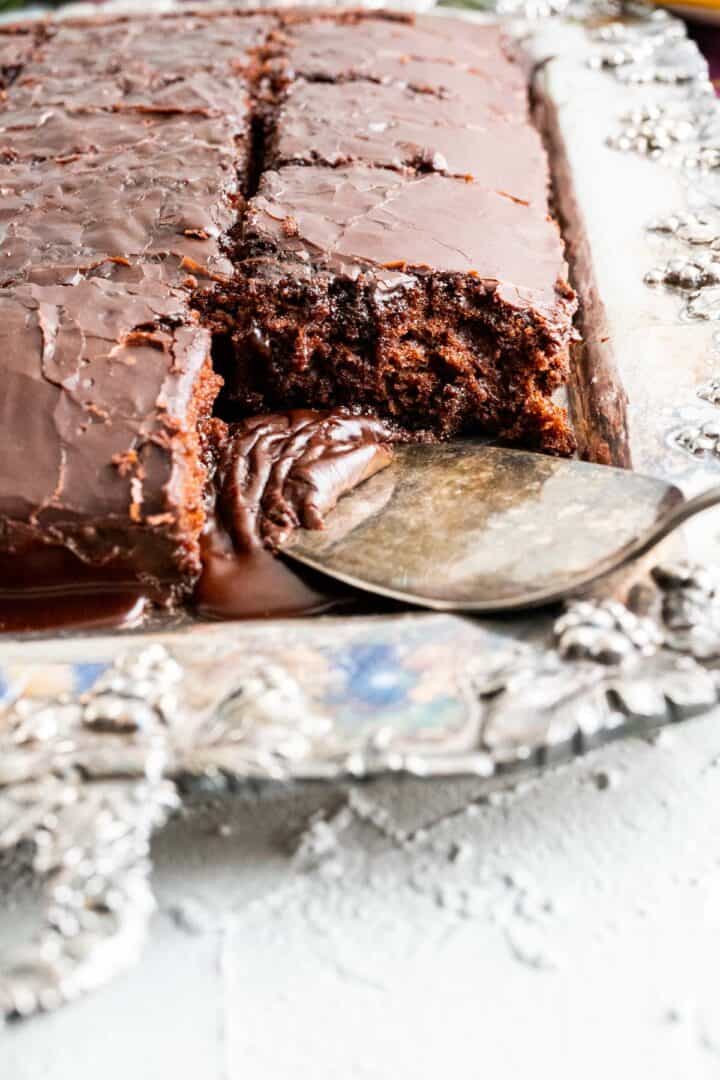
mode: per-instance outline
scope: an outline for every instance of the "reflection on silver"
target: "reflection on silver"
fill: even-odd
[[[607,145],[616,150],[641,154],[659,161],[678,144],[689,143],[695,137],[699,121],[698,109],[683,102],[654,103],[638,106],[618,117],[617,128],[606,137]]]
[[[398,448],[392,466],[346,497],[322,531],[298,530],[284,547],[284,553],[310,567],[371,592],[439,610],[475,613],[516,610],[561,599],[577,592],[651,548],[693,513],[720,501],[720,492],[704,492],[699,506],[683,501],[680,491],[662,480],[604,466],[486,445],[476,440],[467,439],[438,445],[412,445]]]

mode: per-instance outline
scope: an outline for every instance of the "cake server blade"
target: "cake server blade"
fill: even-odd
[[[440,444],[398,446],[393,463],[340,501],[321,531],[298,530],[282,550],[287,556],[346,583],[377,594],[443,611],[496,612],[542,605],[576,593],[645,552],[692,514],[720,502],[720,487],[686,502],[680,490],[662,480],[615,468],[491,446],[475,439]]]

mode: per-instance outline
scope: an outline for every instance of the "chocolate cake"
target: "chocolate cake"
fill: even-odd
[[[559,410],[548,397],[567,375],[567,341],[572,309],[570,289],[556,278],[561,252],[559,237],[542,206],[538,208],[470,181],[356,165],[336,168],[291,166],[264,174],[257,194],[247,206],[240,243],[245,254],[230,296],[236,363],[227,378],[227,394],[247,412],[311,402],[323,406],[341,402],[383,412],[405,428],[427,428],[444,436],[475,429],[566,453],[571,444]]]
[[[388,430],[437,437],[468,431],[489,433],[562,454],[572,450],[572,436],[551,395],[565,377],[575,298],[565,280],[562,244],[547,205],[547,165],[540,141],[528,117],[525,77],[496,27],[378,13],[204,12],[18,24],[0,31],[0,365],[4,390],[0,404],[0,596],[78,589],[138,588],[160,603],[189,594],[199,580],[213,522],[235,529],[244,512],[227,513],[227,465],[255,452],[259,430],[280,455],[279,475],[292,475],[295,495],[275,503],[262,535],[266,544],[297,522],[319,525],[322,513],[299,512],[298,469],[313,466],[301,483],[321,485],[322,462],[353,461],[331,500],[349,485],[387,461]],[[242,417],[287,410],[325,410],[247,420]],[[216,486],[222,493],[222,514],[214,512]]]
[[[195,580],[201,570],[198,537],[204,521],[203,422],[210,412],[220,383],[210,364],[210,334],[189,317],[182,301],[150,278],[139,277],[134,285],[89,277],[70,285],[23,284],[0,291],[0,352],[2,359],[0,505],[3,514],[0,538],[4,551],[27,552],[43,544],[59,543],[98,569],[106,565],[115,581],[140,579],[154,587]],[[0,585],[10,586],[16,578],[10,562],[3,558]]]
[[[539,137],[529,122],[523,71],[506,53],[498,28],[440,20],[364,19],[352,15],[290,20],[271,36],[266,51],[265,107],[261,114],[264,167],[233,235],[232,258],[237,269],[229,288],[218,287],[212,302],[226,313],[214,325],[226,328],[231,361],[224,368],[226,398],[246,412],[293,406],[357,405],[389,417],[403,428],[444,436],[478,430],[558,453],[569,453],[573,442],[563,414],[550,397],[567,376],[574,297],[565,281],[561,239],[548,214],[546,161]]]

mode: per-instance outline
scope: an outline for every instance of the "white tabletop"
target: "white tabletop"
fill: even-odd
[[[241,1080],[283,1080],[296,1074],[319,1080],[452,1076],[454,1080],[552,1075],[556,1080],[640,1076],[663,1080],[715,1078],[720,1060],[720,1004],[717,993],[720,931],[720,728],[715,715],[677,727],[653,744],[638,739],[615,745],[510,793],[477,803],[478,782],[382,782],[346,788],[324,786],[200,806],[169,826],[155,844],[158,911],[141,965],[91,997],[38,1020],[8,1027],[0,1036],[0,1076],[12,1080]],[[0,874],[3,943],[17,935],[33,902],[15,863]],[[406,835],[423,830],[408,847]]]

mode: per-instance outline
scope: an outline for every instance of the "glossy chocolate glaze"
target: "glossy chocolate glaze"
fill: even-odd
[[[527,113],[526,83],[522,71],[508,61],[503,34],[498,27],[464,23],[460,33],[457,23],[450,19],[419,17],[411,21],[402,20],[363,19],[361,32],[352,32],[358,17],[351,15],[334,20],[323,18],[301,21],[285,29],[280,50],[290,78],[301,77],[328,82],[363,79],[407,86],[421,92],[461,98],[474,102],[478,113],[488,111],[507,117],[525,117]]]
[[[546,206],[548,181],[546,156],[538,133],[526,123],[517,122],[510,129],[507,121],[481,111],[466,98],[421,94],[397,83],[343,82],[331,84],[299,80],[292,84],[277,116],[273,140],[267,155],[269,169],[289,164],[319,164],[333,167],[356,163],[402,170],[440,173],[476,181],[484,187],[511,195],[516,199]]]
[[[221,455],[218,472],[219,515],[239,548],[244,549],[261,545],[277,550],[295,528],[322,529],[325,515],[334,508],[340,496],[391,463],[392,433],[387,425],[373,418],[353,415],[349,410],[339,409],[331,412],[294,410],[289,413],[255,417],[231,427],[228,440]]]
[[[63,592],[57,595],[31,595],[24,597],[0,598],[0,633],[16,634],[29,632],[38,633],[54,631],[124,629],[136,627],[142,623],[150,602],[147,597],[132,591],[122,592],[97,591],[93,592]]]
[[[562,240],[544,205],[529,206],[475,183],[435,174],[416,176],[360,165],[333,168],[291,166],[265,174],[245,217],[245,242],[248,251],[260,255],[268,250],[355,280],[365,271],[416,275],[465,274],[477,282],[488,282],[498,299],[543,321],[562,338],[569,341],[574,307],[565,279]]]
[[[18,159],[0,166],[2,249],[0,253],[0,284],[9,285],[26,279],[63,283],[109,259],[123,259],[142,264],[176,256],[216,274],[232,271],[219,246],[221,235],[234,224],[236,212],[233,200],[237,184],[233,147],[235,124],[224,119],[200,118],[203,130],[177,119],[143,126],[138,141],[120,151],[109,136],[106,148],[85,155],[82,151],[82,125],[62,122],[63,132],[50,123],[47,140],[40,128],[39,147],[41,155],[60,149],[64,156],[33,161],[21,156],[31,130],[18,131]],[[89,124],[90,138],[95,139],[98,125]],[[129,127],[128,118],[121,119],[117,127]],[[176,283],[187,277],[187,270]]]
[[[221,452],[216,480],[217,507],[203,538],[203,571],[195,593],[196,609],[205,616],[229,618],[308,614],[327,609],[347,597],[347,592],[309,575],[300,575],[272,555],[295,528],[322,529],[325,516],[342,495],[390,464],[392,433],[388,426],[372,418],[357,416],[346,410],[327,412],[296,410],[289,413],[256,417],[231,427]]]
[[[43,78],[48,73],[69,72],[76,75],[79,69],[93,75],[110,72],[166,72],[176,75],[188,75],[198,71],[242,73],[248,62],[248,53],[262,45],[267,35],[278,22],[274,13],[195,10],[148,15],[141,12],[125,15],[112,15],[47,22],[42,27],[41,39],[31,70],[23,73]]]
[[[200,513],[201,481],[192,483],[186,453],[194,453],[193,402],[203,378],[208,382],[208,394],[213,398],[217,382],[209,366],[209,333],[186,318],[183,304],[167,290],[156,289],[144,278],[131,287],[93,278],[70,286],[22,285],[0,292],[0,349],[4,390],[0,396],[0,543],[6,552],[20,551],[32,541],[64,543],[83,560],[102,564],[120,558],[137,572],[162,582],[182,574],[193,578],[199,570],[199,547],[182,540],[182,524],[189,514]]]
[[[225,531],[210,525],[203,537],[203,572],[196,586],[193,604],[198,616],[210,619],[237,619],[305,616],[325,612],[348,600],[348,595],[328,584],[326,592],[319,582],[316,587],[304,580],[304,575],[294,570],[261,546],[245,552],[236,550]]]
[[[163,601],[162,591],[140,585],[133,564],[104,566],[83,561],[65,546],[49,546],[37,541],[30,541],[19,550],[0,556],[0,632],[9,633],[130,627],[140,624],[154,600]]]

